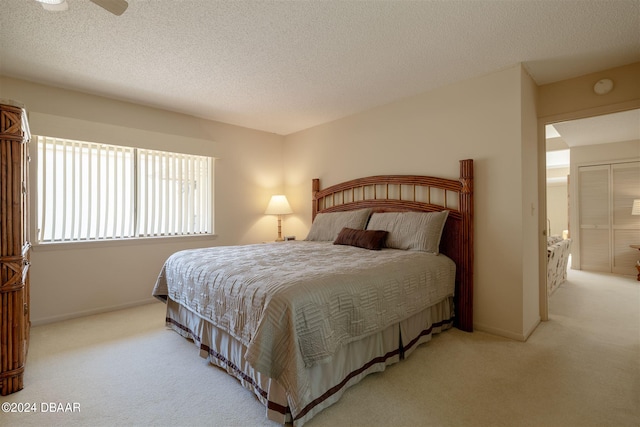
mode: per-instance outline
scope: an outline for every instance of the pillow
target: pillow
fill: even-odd
[[[343,228],[334,242],[335,245],[348,245],[373,250],[379,250],[384,247],[388,232],[384,230],[358,230],[345,227]]]
[[[360,209],[360,210],[341,212],[321,213],[317,215],[312,225],[309,233],[305,240],[310,241],[334,241],[342,229],[346,227],[348,228],[364,230],[371,211],[370,209]]]
[[[402,212],[374,213],[371,217],[366,229],[377,230],[385,230],[389,232],[386,242],[386,246],[392,248],[408,250],[415,250],[438,254],[440,241],[443,229],[448,215],[448,210],[438,212]]]
[[[563,239],[561,236],[557,235],[554,235],[547,237],[547,241],[549,247],[550,246],[559,242],[563,240]]]

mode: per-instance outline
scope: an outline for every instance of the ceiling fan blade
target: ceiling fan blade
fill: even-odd
[[[92,2],[112,13],[119,16],[127,9],[128,5],[127,1],[123,0],[89,0]]]

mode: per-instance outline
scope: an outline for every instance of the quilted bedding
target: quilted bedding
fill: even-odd
[[[455,264],[447,256],[414,251],[387,249],[375,251],[323,242],[294,241],[290,242],[188,250],[175,253],[164,264],[152,294],[161,300],[172,299],[231,335],[247,347],[246,358],[254,369],[278,381],[294,396],[291,409],[295,411],[295,396],[304,396],[308,387],[304,369],[319,363],[329,362],[340,346],[378,332],[454,294]]]

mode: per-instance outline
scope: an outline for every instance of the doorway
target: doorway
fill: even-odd
[[[608,272],[626,275],[635,275],[635,262],[640,256],[637,250],[630,247],[636,240],[640,245],[640,216],[631,216],[633,201],[640,198],[640,172],[634,176],[634,164],[628,169],[629,162],[640,162],[640,108],[611,114],[546,124],[545,129],[547,223],[545,229],[547,236],[560,236],[571,241],[570,262],[573,269],[589,269],[588,263],[582,265],[585,259],[585,249],[592,249],[587,256],[606,257],[606,263],[613,265]],[[612,178],[598,185],[608,192],[594,204],[607,214],[607,220],[597,224],[590,224],[582,220],[581,211],[588,207],[582,202],[594,200],[580,196],[588,190],[580,178],[580,172],[588,172],[589,168],[597,170],[599,165],[606,165],[604,169],[626,170],[625,184],[616,188]],[[547,287],[540,297],[548,299],[541,301],[541,318],[546,319],[549,295]],[[600,239],[597,248],[592,242],[595,235]]]

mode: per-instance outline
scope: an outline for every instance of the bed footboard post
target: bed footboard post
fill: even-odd
[[[470,332],[473,330],[473,238],[474,235],[473,228],[474,205],[473,200],[473,159],[460,160],[460,180],[462,187],[459,197],[460,204],[459,208],[462,214],[462,231],[461,229],[462,247],[460,285],[458,297],[458,303],[462,309],[457,311],[458,321],[458,327],[462,330]]]

